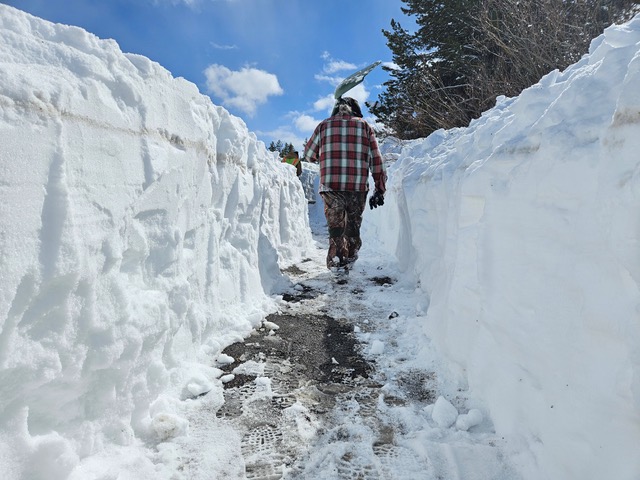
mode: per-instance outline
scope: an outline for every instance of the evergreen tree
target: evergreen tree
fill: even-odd
[[[393,19],[389,31],[383,30],[397,68],[382,67],[391,75],[377,101],[368,107],[396,136],[407,139],[426,136],[437,129],[464,126],[494,104],[498,95],[514,96],[552,70],[565,68],[576,61],[587,51],[590,41],[612,23],[629,19],[640,2],[632,0],[532,0],[526,2],[515,0],[403,0],[402,13],[415,17],[416,30],[411,33]]]
[[[287,144],[285,144],[282,150],[281,155],[283,157],[287,156],[290,153],[295,151],[293,144],[289,143]]]
[[[476,110],[467,94],[473,75],[474,53],[469,44],[474,35],[473,24],[479,0],[453,0],[446,2],[439,0],[402,0],[408,7],[402,9],[403,13],[415,16],[416,32],[410,33],[395,20],[391,20],[391,31],[383,31],[393,55],[393,60],[398,69],[383,67],[390,73],[391,79],[385,83],[386,91],[381,94],[377,105],[368,105],[371,111],[400,138],[413,138],[425,136],[439,128],[452,128],[468,118],[466,112]]]
[[[291,143],[287,143],[280,141],[282,140],[278,140],[274,143],[272,140],[268,148],[269,151],[275,152],[277,151],[280,157],[283,158],[288,154],[292,152],[296,151],[294,145]]]

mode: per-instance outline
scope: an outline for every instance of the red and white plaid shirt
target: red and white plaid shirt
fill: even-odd
[[[313,162],[319,162],[321,190],[348,191],[358,191],[363,192],[368,190],[368,171],[375,175],[384,172],[384,167],[373,129],[361,118],[348,115],[338,114],[322,121],[317,127],[305,147],[304,159]]]

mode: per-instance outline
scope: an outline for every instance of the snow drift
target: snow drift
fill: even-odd
[[[499,98],[496,106],[466,128],[436,132],[428,138],[407,143],[391,171],[386,206],[370,218],[367,234],[378,237],[387,253],[397,256],[406,272],[416,275],[429,305],[423,331],[456,366],[460,385],[485,402],[498,432],[531,450],[537,462],[525,478],[637,480],[640,467],[640,326],[640,16],[623,26],[613,26],[592,42],[589,54],[564,72],[554,71],[516,98]]]
[[[302,258],[312,245],[309,218],[322,219],[322,202],[309,205],[294,170],[282,164],[234,117],[199,93],[196,87],[143,57],[122,53],[115,42],[99,39],[79,28],[52,24],[0,4],[0,478],[43,478],[172,477],[171,465],[160,465],[172,452],[154,452],[153,445],[188,432],[181,405],[206,392],[212,409],[223,402],[216,359],[224,346],[244,336],[276,307],[270,294],[284,285],[279,268]],[[396,323],[408,353],[420,342],[425,350],[412,362],[428,364],[433,344],[442,353],[454,396],[460,387],[479,407],[457,417],[470,428],[472,417],[487,418],[511,444],[524,479],[636,480],[640,474],[640,265],[640,17],[624,26],[612,27],[592,43],[589,55],[563,72],[552,72],[517,98],[503,99],[468,128],[439,132],[390,151],[393,160],[385,206],[365,214],[363,255],[380,261],[395,255],[406,275],[419,285],[414,317]],[[233,452],[220,450],[210,463],[219,468],[238,460]],[[445,402],[441,401],[435,418],[448,425]],[[304,185],[317,183],[312,167],[306,166]]]
[[[200,94],[195,86],[141,56],[122,53],[115,41],[101,40],[79,28],[52,24],[6,6],[0,9],[0,478],[65,478],[82,458],[105,450],[170,436],[186,428],[171,406],[179,400],[222,388],[214,364],[215,355],[231,341],[247,334],[273,307],[269,294],[282,280],[278,267],[297,260],[311,241],[304,194],[299,180],[247,131],[245,124]]]

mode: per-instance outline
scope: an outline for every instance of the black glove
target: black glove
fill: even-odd
[[[376,208],[380,206],[384,205],[384,194],[377,190],[376,189],[374,193],[369,200],[370,209]]]

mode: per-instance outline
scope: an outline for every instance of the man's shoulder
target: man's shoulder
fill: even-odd
[[[329,117],[320,122],[320,124],[345,123],[360,124],[365,125],[369,127],[368,123],[362,118],[356,116],[346,115],[336,115]]]
[[[329,117],[320,121],[317,125],[315,129],[317,131],[324,127],[326,125],[330,123],[333,117]]]

